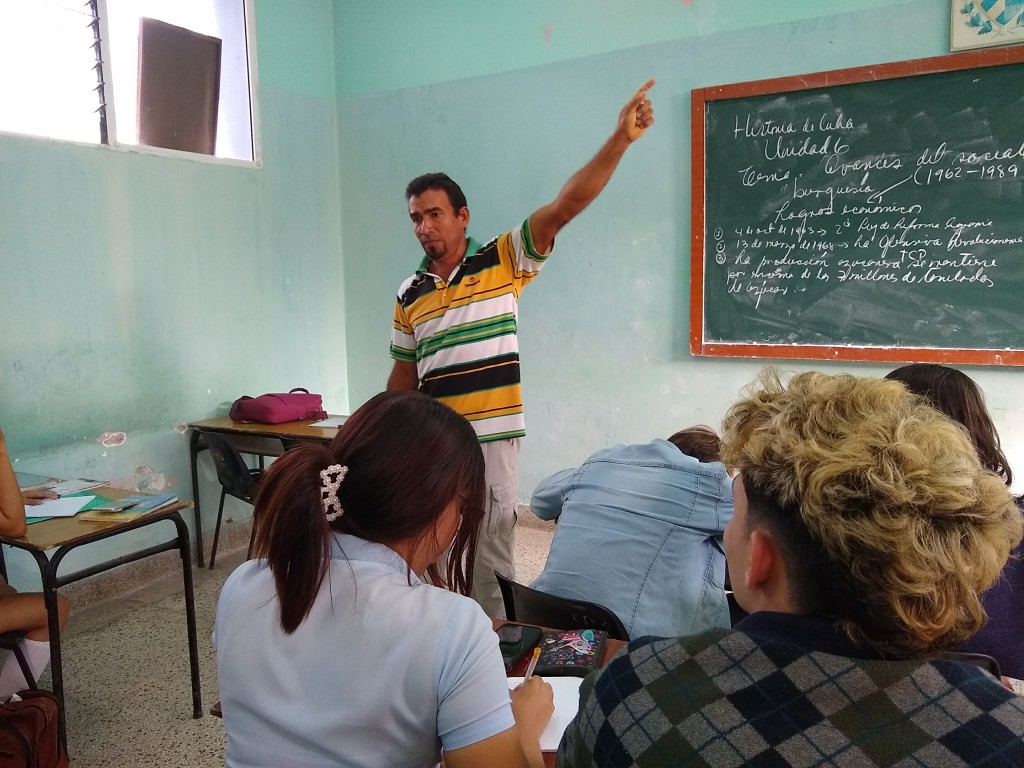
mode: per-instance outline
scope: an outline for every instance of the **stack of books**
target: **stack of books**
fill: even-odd
[[[169,494],[157,496],[138,494],[128,496],[93,507],[79,515],[79,519],[98,521],[129,520],[139,516],[162,508],[177,502],[177,495]]]

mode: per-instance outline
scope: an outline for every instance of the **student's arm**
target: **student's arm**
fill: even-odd
[[[419,382],[416,364],[412,362],[400,361],[396,360],[392,371],[388,379],[387,386],[387,390],[418,390]]]
[[[577,470],[576,467],[560,471],[541,481],[534,491],[530,501],[530,508],[537,517],[543,520],[557,520],[561,513],[565,498],[568,483]]]
[[[0,429],[0,535],[16,538],[24,536],[27,528],[23,501],[8,454],[4,435]]]
[[[542,207],[531,215],[529,225],[534,247],[539,254],[548,254],[558,232],[593,201],[605,186],[628,147],[643,135],[654,121],[653,107],[646,97],[648,90],[656,83],[653,79],[648,81],[638,90],[621,110],[615,131],[593,158],[565,184],[554,201]]]
[[[554,711],[552,688],[537,675],[510,693],[516,725],[512,728],[464,748],[445,752],[444,759],[445,768],[481,768],[485,766],[497,768],[543,768],[544,763],[540,745],[540,736]]]

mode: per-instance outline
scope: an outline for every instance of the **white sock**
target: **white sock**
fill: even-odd
[[[13,694],[25,688],[29,685],[25,680],[17,660],[13,652],[3,650],[0,662],[0,701],[6,700]],[[50,646],[48,641],[40,641],[25,639],[20,643],[29,667],[36,680],[50,661]]]

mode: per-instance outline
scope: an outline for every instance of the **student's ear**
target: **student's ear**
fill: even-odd
[[[748,565],[746,572],[746,587],[752,590],[756,589],[770,579],[774,569],[779,565],[779,553],[771,534],[761,529],[754,529],[750,534],[750,543]]]

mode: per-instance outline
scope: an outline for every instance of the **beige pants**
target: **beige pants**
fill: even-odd
[[[494,576],[495,570],[510,578],[515,578],[513,555],[518,489],[517,464],[520,439],[481,442],[485,463],[486,493],[484,507],[484,517],[479,534],[471,595],[491,618],[505,618],[505,611],[497,581]]]

